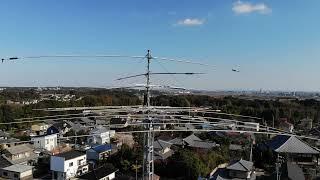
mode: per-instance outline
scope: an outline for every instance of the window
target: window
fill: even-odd
[[[8,173],[7,172],[3,172],[3,176],[8,176]]]
[[[69,165],[69,167],[72,167],[73,166],[73,162],[70,162]]]
[[[14,178],[18,178],[20,176],[18,174],[14,174]]]

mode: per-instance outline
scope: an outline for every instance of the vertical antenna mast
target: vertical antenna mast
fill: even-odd
[[[143,175],[143,179],[152,180],[153,180],[154,166],[154,154],[153,149],[154,135],[152,122],[153,120],[148,115],[147,118],[147,123],[146,128],[148,131],[145,137],[146,137],[144,140],[145,147],[144,145],[145,150],[143,164],[147,167],[142,168],[144,169]],[[147,52],[146,59],[147,57],[147,65],[146,80],[147,78],[146,87],[146,101],[147,115],[148,113],[149,115],[150,107],[150,64],[152,57],[149,49]],[[146,172],[146,176],[145,174]]]
[[[150,105],[150,62],[152,58],[151,55],[150,50],[148,50],[147,53],[146,57],[147,59],[147,69],[146,76],[147,80],[146,85],[146,94],[147,98],[146,96],[147,101],[146,106],[149,107]]]

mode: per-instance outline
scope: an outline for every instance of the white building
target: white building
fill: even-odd
[[[36,136],[32,137],[31,140],[33,142],[33,146],[37,149],[37,148],[40,149],[45,149],[49,151],[53,150],[56,146],[57,148],[57,134],[50,134],[52,135],[48,135]]]
[[[95,169],[88,173],[81,176],[76,179],[80,180],[111,180],[115,179],[116,173],[119,170],[104,166],[102,166],[100,167]]]
[[[52,175],[54,179],[61,180],[68,179],[79,176],[88,172],[88,165],[86,159],[86,154],[83,153],[79,151],[73,151],[75,150],[67,152],[58,154],[54,156],[51,156],[50,163],[50,170],[52,171]]]
[[[90,131],[90,135],[93,135],[88,137],[88,143],[91,144],[103,144],[110,143],[110,138],[111,138],[115,136],[115,131],[113,130],[107,130],[105,127],[99,126]]]

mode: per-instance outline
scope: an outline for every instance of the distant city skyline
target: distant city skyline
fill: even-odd
[[[315,0],[305,1],[250,0],[246,1],[230,0],[223,1],[205,0],[200,2],[195,0],[183,1],[164,0],[152,2],[144,0],[132,1],[98,1],[72,0],[66,1],[13,0],[2,2],[2,10],[0,14],[1,27],[0,36],[0,58],[16,56],[73,54],[82,55],[109,54],[134,55],[145,55],[147,50],[151,48],[153,56],[166,57],[198,61],[212,65],[216,65],[216,68],[172,62],[153,62],[151,66],[154,72],[205,72],[205,75],[187,76],[169,76],[161,75],[152,77],[152,83],[179,86],[193,89],[214,90],[260,90],[307,91],[320,91],[319,79],[320,75],[320,24],[316,22],[320,17],[320,1]],[[18,60],[0,64],[0,86],[24,86],[43,87],[47,86],[94,87],[127,86],[144,83],[143,77],[124,81],[114,81],[120,77],[134,74],[145,73],[145,61],[125,58],[111,58],[107,59],[89,58],[78,58],[62,59],[46,58],[41,59]],[[232,72],[232,68],[239,68],[240,72]]]

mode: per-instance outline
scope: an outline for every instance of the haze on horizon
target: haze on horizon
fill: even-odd
[[[29,1],[12,0],[1,2],[0,20],[1,24],[0,39],[0,58],[16,56],[70,54],[84,55],[107,54],[136,55],[145,55],[147,49],[151,49],[154,56],[161,57],[179,58],[197,61],[217,66],[216,68],[172,62],[152,62],[152,72],[205,72],[205,75],[187,76],[152,76],[152,83],[187,87],[188,88],[213,90],[230,89],[247,89],[320,91],[319,79],[320,75],[320,25],[317,21],[320,17],[320,1],[316,0],[305,1],[249,0],[244,1],[232,0],[221,1],[209,0],[197,1],[193,0],[185,1],[167,0],[150,2],[146,0],[130,1],[100,1],[96,0],[88,1],[83,0],[53,1],[29,0]],[[107,59],[89,58],[81,58],[59,59],[46,59],[20,60],[0,64],[0,86],[91,86],[95,87],[126,86],[144,82],[143,78],[132,79],[120,82],[114,80],[119,77],[145,72],[145,63],[141,60],[136,60],[125,58],[111,58]],[[240,73],[231,72],[231,69],[240,66]]]

